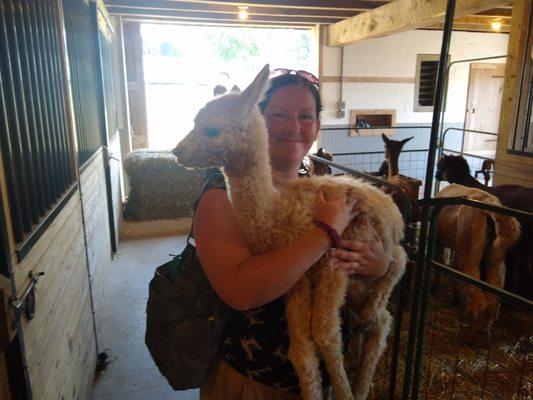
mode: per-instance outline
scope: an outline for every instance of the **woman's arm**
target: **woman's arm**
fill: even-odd
[[[194,220],[194,235],[199,257],[209,280],[217,294],[230,306],[238,310],[245,310],[261,306],[280,297],[288,291],[297,281],[324,253],[330,247],[330,239],[324,231],[315,226],[289,245],[257,255],[252,255],[235,218],[234,213],[225,191],[218,189],[211,189],[204,194],[198,205]],[[319,196],[317,203],[317,214],[342,232],[352,217],[353,204],[337,201],[323,201],[323,196]]]

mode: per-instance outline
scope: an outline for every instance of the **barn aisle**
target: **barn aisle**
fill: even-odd
[[[106,351],[111,362],[95,382],[92,396],[92,400],[156,400],[198,400],[198,391],[174,392],[154,364],[144,344],[145,318],[145,309],[148,292],[148,283],[152,276],[154,268],[168,259],[168,255],[184,247],[186,236],[121,241],[116,256],[107,275],[108,276],[104,311],[99,320],[102,325],[102,336],[99,340],[100,351]]]

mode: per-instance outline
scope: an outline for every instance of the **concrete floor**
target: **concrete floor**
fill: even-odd
[[[195,400],[199,399],[198,390],[176,392],[170,387],[153,362],[144,343],[145,321],[145,310],[148,293],[148,284],[156,267],[169,259],[168,253],[175,254],[184,247],[186,236],[130,240],[122,241],[108,275],[104,312],[98,319],[101,325],[98,330],[100,351],[106,351],[111,362],[103,373],[97,380],[93,387],[92,400],[171,400]]]

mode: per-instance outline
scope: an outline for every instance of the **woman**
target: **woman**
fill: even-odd
[[[198,205],[194,219],[194,234],[198,254],[207,276],[214,289],[223,301],[236,310],[228,322],[224,333],[221,354],[222,361],[201,388],[201,398],[206,400],[269,399],[299,399],[298,379],[287,356],[288,336],[282,297],[315,262],[327,251],[336,259],[336,266],[349,274],[356,274],[362,279],[376,279],[386,272],[387,262],[380,242],[370,243],[343,240],[340,248],[332,250],[330,233],[316,225],[290,245],[256,255],[252,255],[240,230],[225,191],[215,188],[205,192]],[[316,139],[320,127],[319,114],[321,107],[317,78],[305,71],[276,70],[263,100],[259,105],[266,122],[269,136],[269,150],[274,184],[279,187],[297,177],[301,162]],[[321,220],[341,234],[352,219],[353,204],[343,199],[327,202],[322,194],[317,197],[315,208],[315,220]]]

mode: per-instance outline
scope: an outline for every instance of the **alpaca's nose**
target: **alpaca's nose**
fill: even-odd
[[[180,150],[179,146],[177,146],[172,150],[172,154],[177,157],[179,157],[180,152],[181,154],[181,148]]]

